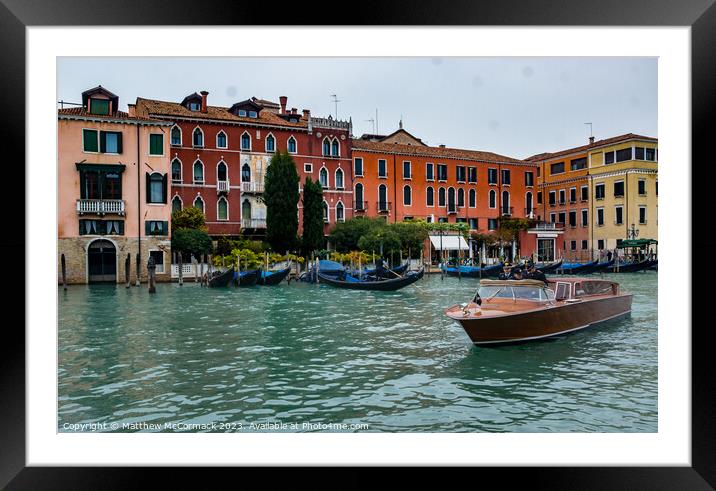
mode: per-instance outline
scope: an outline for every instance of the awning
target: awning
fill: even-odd
[[[653,239],[626,239],[621,241],[617,248],[640,247],[644,247],[653,244],[658,244],[657,240]]]
[[[450,235],[445,235],[441,236],[437,235],[430,235],[429,237],[431,242],[433,246],[436,250],[440,250],[442,247],[442,250],[469,250],[469,246],[462,236]],[[442,245],[440,244],[442,239]]]

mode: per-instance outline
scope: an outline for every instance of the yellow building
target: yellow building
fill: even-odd
[[[601,251],[614,250],[622,240],[635,238],[658,240],[658,139],[630,133],[598,142],[588,151],[588,176],[590,191],[590,242],[595,258],[599,257]]]

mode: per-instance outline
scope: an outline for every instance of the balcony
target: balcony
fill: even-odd
[[[534,207],[528,207],[524,209],[524,213],[525,217],[530,218],[534,218],[536,210]]]
[[[555,230],[564,229],[563,224],[554,222],[539,222],[532,228],[540,230]]]
[[[78,215],[89,214],[97,214],[99,215],[110,214],[125,215],[125,204],[124,200],[118,199],[78,199],[76,205]]]
[[[241,188],[242,192],[247,193],[263,193],[264,189],[263,182],[256,182],[250,181],[248,182],[241,182]]]
[[[368,205],[367,207],[368,203],[365,201],[354,201],[353,205],[354,211],[359,212],[363,212],[367,211]]]
[[[378,202],[377,203],[377,211],[380,213],[389,213],[391,202],[380,201]]]
[[[501,216],[512,216],[514,208],[512,207],[502,207],[501,210]]]
[[[230,185],[229,180],[225,180],[221,181],[222,180],[218,181],[217,182],[217,194],[223,193],[227,193],[227,195],[230,191]]]
[[[266,218],[243,218],[241,222],[243,229],[266,229]]]

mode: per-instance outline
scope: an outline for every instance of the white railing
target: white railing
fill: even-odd
[[[208,269],[208,264],[203,264],[182,263],[182,276],[184,280],[193,280],[196,271],[196,276],[201,276],[200,272],[203,270],[204,273],[206,273]],[[171,278],[179,278],[179,264],[171,264]]]
[[[105,214],[109,213],[114,214],[124,215],[125,211],[125,205],[124,200],[120,200],[112,199],[114,200],[91,199],[80,199],[76,201],[77,213],[81,215],[86,213],[101,214]]]
[[[262,229],[266,227],[266,219],[248,219],[244,218],[242,221],[242,228]]]
[[[262,182],[255,182],[242,182],[241,185],[242,192],[262,193],[264,187]]]
[[[224,192],[229,193],[230,189],[230,185],[229,180],[224,180],[226,181],[218,181],[217,184],[217,193],[219,193]]]

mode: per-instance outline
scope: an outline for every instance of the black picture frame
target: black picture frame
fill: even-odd
[[[553,2],[545,0],[492,2],[486,5],[466,0],[449,2],[403,0],[390,3],[364,1],[361,5],[312,2],[290,14],[291,25],[333,25],[337,22],[349,25],[384,25],[641,26],[691,26],[692,47],[692,138],[692,157],[706,177],[714,175],[713,158],[707,150],[713,137],[711,119],[716,100],[716,9],[713,0],[691,0],[675,2],[654,2],[646,0],[625,0]],[[122,3],[105,0],[0,0],[0,55],[2,70],[0,101],[3,112],[3,134],[8,141],[25,141],[25,28],[29,26],[126,25],[245,25],[277,18],[267,15],[265,4],[207,0],[198,3],[181,0],[164,0]],[[692,330],[692,467],[641,467],[525,468],[517,469],[483,468],[465,476],[476,484],[500,479],[502,485],[527,484],[531,487],[557,489],[710,489],[716,486],[715,392],[709,331],[713,322],[705,321]],[[0,485],[9,489],[126,488],[145,484],[148,477],[161,476],[163,487],[187,483],[185,473],[177,469],[79,468],[25,467],[25,335],[16,322],[4,325],[1,362],[0,431]],[[7,233],[1,234],[8,281],[12,283],[11,293],[25,295],[24,262],[11,259],[25,256],[24,230],[29,224],[14,209]],[[704,223],[711,179],[692,179],[692,230]],[[6,160],[5,179],[24,184],[24,146],[12,145],[12,164]],[[317,478],[311,471],[304,469],[283,473],[271,473],[271,489],[283,482]],[[692,241],[693,258],[709,258],[715,239],[707,233]],[[368,484],[354,469],[343,472],[342,485]],[[692,308],[706,304],[706,289],[699,290],[694,282]],[[213,472],[211,479],[203,481],[203,488],[219,482],[224,472]],[[685,312],[683,325],[668,328],[690,329],[693,316]],[[16,202],[25,203],[25,191],[15,183]],[[402,484],[423,479],[423,472],[415,472]]]

